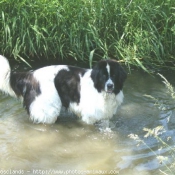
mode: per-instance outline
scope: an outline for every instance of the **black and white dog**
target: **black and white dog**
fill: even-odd
[[[35,123],[44,123],[49,124],[54,123],[59,115],[62,106],[70,110],[78,116],[85,122],[88,124],[92,124],[102,119],[110,119],[117,111],[118,106],[122,103],[124,97],[122,92],[123,84],[126,78],[126,74],[122,67],[114,60],[103,60],[98,62],[93,69],[85,69],[72,66],[61,65],[57,65],[49,66],[38,69],[34,71],[24,72],[12,72],[8,60],[4,57],[0,55],[0,90],[12,96],[22,98],[24,107],[25,107],[31,119]]]

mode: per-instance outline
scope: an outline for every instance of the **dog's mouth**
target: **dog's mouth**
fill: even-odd
[[[108,82],[107,84],[106,82],[105,89],[106,93],[113,93],[114,91],[114,84],[112,82]]]
[[[111,89],[107,89],[106,93],[113,93],[114,89],[113,88]]]

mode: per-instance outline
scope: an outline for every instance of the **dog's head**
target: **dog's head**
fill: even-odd
[[[92,70],[91,77],[94,83],[95,88],[99,91],[98,92],[104,91],[107,93],[111,93],[118,94],[123,87],[123,84],[127,76],[126,72],[124,70],[117,61],[113,60],[102,60],[97,63]]]

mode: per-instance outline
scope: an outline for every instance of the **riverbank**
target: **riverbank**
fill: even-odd
[[[145,0],[124,1],[116,0],[78,0],[74,1],[64,0],[39,0],[35,1],[29,0],[4,0],[1,4],[0,8],[1,12],[0,19],[0,52],[5,56],[28,62],[42,60],[70,60],[85,61],[91,65],[92,61],[107,57],[115,58],[129,66],[134,65],[145,69],[148,67],[160,67],[165,66],[165,63],[173,63],[175,60],[175,5],[175,1],[171,0],[168,1],[158,0],[149,1]]]

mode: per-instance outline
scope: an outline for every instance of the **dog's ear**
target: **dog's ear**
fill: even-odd
[[[98,86],[99,82],[98,84],[98,78],[99,70],[95,68],[96,69],[93,68],[91,73],[91,77],[94,83],[94,85],[98,90]]]
[[[94,82],[95,85],[97,83],[97,79],[101,65],[101,61],[99,62],[98,62],[93,66],[92,70],[91,77]]]
[[[96,88],[98,92],[101,92],[102,88],[103,90],[103,85],[101,81],[102,81],[102,78],[100,78],[101,76],[102,71],[101,73],[101,71],[104,66],[105,66],[105,62],[101,61],[97,62],[95,66],[93,68],[91,73],[91,77],[94,83],[94,87]]]
[[[125,71],[121,66],[120,68],[120,77],[123,82],[125,81],[127,77],[127,73]]]
[[[124,69],[120,66],[119,67],[119,80],[121,90],[123,87],[123,85],[127,77],[127,74]]]
[[[111,69],[113,73],[111,74],[114,75],[115,75],[115,88],[117,94],[120,90],[124,89],[123,88],[123,85],[127,77],[127,75],[125,71],[119,63],[119,62],[116,61],[116,60],[110,59],[112,60],[108,60],[108,64],[110,64]]]

